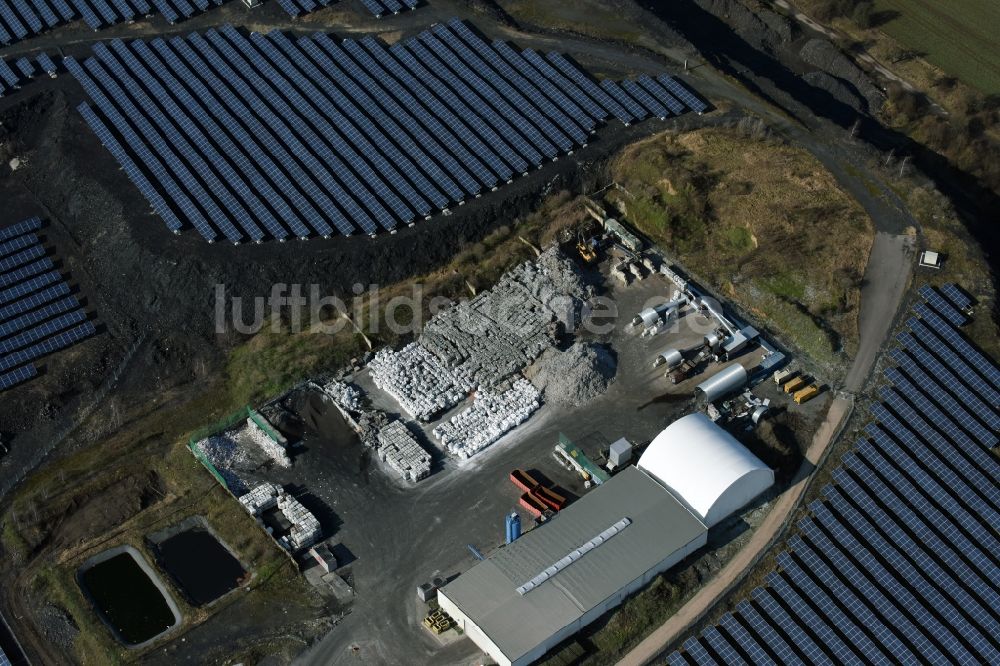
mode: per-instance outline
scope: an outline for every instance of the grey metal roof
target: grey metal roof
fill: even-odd
[[[707,531],[702,522],[659,484],[636,467],[628,467],[548,521],[511,544],[502,548],[441,589],[452,600],[512,661],[520,657],[661,563],[670,555],[703,535]],[[624,518],[632,523],[522,596],[515,589]]]

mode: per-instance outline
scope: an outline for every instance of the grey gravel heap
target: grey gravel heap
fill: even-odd
[[[577,342],[565,351],[559,351],[554,348],[546,351],[528,372],[535,386],[544,393],[547,402],[567,406],[579,406],[604,393],[608,388],[616,373],[616,361],[606,348],[598,344]]]
[[[402,478],[414,482],[426,477],[430,474],[431,464],[431,456],[420,445],[403,422],[395,420],[379,430],[377,435],[378,445],[377,453],[380,459],[394,469]]]

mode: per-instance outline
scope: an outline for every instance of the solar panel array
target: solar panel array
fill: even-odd
[[[958,331],[955,324],[967,322],[972,300],[952,284],[937,289],[926,287],[919,291],[926,302],[915,304],[909,332],[898,336],[902,346],[890,354],[898,365],[884,371],[888,385],[879,390],[882,401],[872,406],[873,421],[823,491],[823,499],[810,504],[811,516],[800,523],[801,531],[778,558],[779,567],[732,612],[667,658],[669,664],[878,663],[1000,663],[1000,536],[1000,462],[991,448],[998,444],[997,367]]]
[[[0,229],[0,392],[38,376],[34,361],[45,355],[66,348],[95,333],[95,329],[78,300],[70,294],[70,289],[46,252],[38,236],[42,223],[37,217]]]
[[[375,38],[337,42],[323,33],[293,38],[280,32],[246,35],[229,26],[189,36],[127,43],[118,39],[94,47],[94,56],[82,62],[67,57],[65,67],[80,81],[93,103],[79,107],[86,121],[172,231],[191,225],[209,242],[224,238],[233,243],[390,230],[440,212],[582,146],[600,121],[612,113],[627,123],[653,114],[638,100],[631,101],[635,116],[560,54],[529,57],[502,43],[489,44],[456,19],[389,48]],[[643,79],[644,100],[662,115],[686,108],[653,79]]]
[[[157,13],[161,14],[172,24],[209,9],[211,5],[221,5],[224,0],[0,0],[0,45],[8,45],[81,18],[94,31],[122,22],[132,22]]]
[[[361,0],[361,4],[376,18],[391,14],[398,14],[405,9],[416,9],[419,0]],[[333,0],[278,0],[280,6],[293,18],[315,11],[323,7],[327,7],[333,4]]]
[[[31,79],[42,73],[55,77],[57,70],[55,64],[47,54],[42,53],[33,60],[27,57],[22,57],[11,63],[0,59],[0,97],[13,93]]]

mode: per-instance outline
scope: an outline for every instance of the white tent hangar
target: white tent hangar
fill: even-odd
[[[670,425],[653,440],[638,461],[638,466],[664,485],[672,494],[683,502],[710,527],[735,512],[774,483],[774,473],[733,437],[703,414],[695,413],[684,417]]]

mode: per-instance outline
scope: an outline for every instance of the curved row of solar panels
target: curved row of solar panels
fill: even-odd
[[[1000,369],[956,329],[968,321],[971,300],[955,284],[936,289],[926,285],[919,291],[926,302],[919,303],[890,356],[897,364],[884,372],[888,384],[880,390],[881,401],[872,408],[873,421],[823,491],[824,499],[810,505],[811,516],[800,523],[801,532],[778,558],[779,567],[732,612],[668,657],[669,664],[764,664],[787,663],[834,664],[1000,663],[1000,538],[1000,465],[994,451],[1000,430]]]
[[[28,57],[22,57],[10,62],[0,60],[0,97],[11,94],[32,78],[42,72],[54,78],[57,74],[57,66],[47,54],[41,53],[33,60]]]
[[[174,23],[208,9],[213,5],[220,6],[224,0],[0,0],[0,44],[7,45],[81,18],[94,31],[121,22],[131,22],[156,13],[162,14],[168,22]]]
[[[210,243],[222,237],[234,242],[386,231],[449,208],[584,145],[597,124],[612,115],[624,122],[705,110],[705,105],[669,76],[598,85],[562,55],[516,51],[504,42],[486,43],[462,22],[455,20],[390,47],[373,38],[336,42],[324,33],[294,38],[280,32],[244,34],[229,26],[182,38],[98,44],[87,61],[63,61],[94,102],[78,107],[85,120],[173,232],[192,225]]]
[[[92,335],[96,332],[86,313],[46,251],[38,235],[43,223],[37,217],[0,229],[0,392],[35,377],[38,372],[32,362],[46,355],[68,347]]]
[[[390,14],[397,14],[406,9],[416,9],[419,0],[361,0],[361,4],[373,15],[377,18]],[[335,0],[278,0],[279,5],[288,14],[294,18],[317,10],[323,7],[329,7]]]

